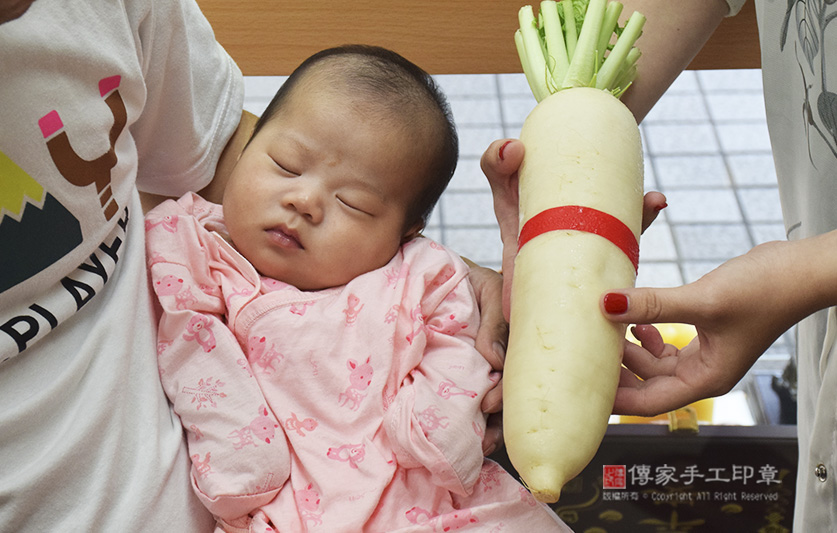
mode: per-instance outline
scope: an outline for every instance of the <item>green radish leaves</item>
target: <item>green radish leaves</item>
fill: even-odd
[[[635,11],[622,28],[617,23],[623,7],[619,1],[597,0],[543,0],[537,18],[531,5],[519,9],[519,28],[515,33],[515,42],[523,69],[536,100],[540,102],[548,95],[563,89],[577,87],[595,87],[607,91],[619,98],[636,77],[636,63],[641,53],[633,46],[641,34],[646,17]]]

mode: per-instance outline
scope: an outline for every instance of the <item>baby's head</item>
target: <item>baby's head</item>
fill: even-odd
[[[322,51],[303,62],[284,84],[265,111],[231,175],[224,198],[224,216],[234,246],[263,274],[309,290],[341,285],[360,274],[379,268],[391,259],[402,243],[418,235],[453,173],[458,155],[458,141],[448,105],[430,75],[397,54],[377,47],[347,46]]]

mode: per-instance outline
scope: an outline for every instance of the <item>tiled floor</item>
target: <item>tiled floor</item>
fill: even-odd
[[[693,281],[726,260],[743,253],[760,242],[785,238],[763,107],[759,70],[684,72],[640,126],[646,155],[645,190],[658,190],[666,194],[669,206],[642,238],[638,286],[674,286]],[[479,158],[490,142],[503,137],[517,137],[523,122],[535,102],[522,75],[445,75],[436,77],[451,103],[460,136],[461,158],[456,174],[435,211],[426,234],[479,263],[494,268],[500,267],[501,247],[489,187],[479,168]],[[283,78],[247,78],[245,108],[260,115]],[[753,370],[757,372],[781,372],[793,350],[792,333],[787,333],[765,354]]]

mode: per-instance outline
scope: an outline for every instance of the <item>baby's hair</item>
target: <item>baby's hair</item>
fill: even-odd
[[[434,80],[427,72],[397,53],[381,47],[365,45],[345,45],[320,51],[303,61],[282,85],[258,121],[253,132],[253,138],[277,113],[283,104],[312,68],[327,61],[328,68],[315,70],[318,75],[325,75],[328,83],[343,84],[363,103],[365,112],[378,112],[382,119],[391,123],[397,120],[400,127],[413,126],[414,132],[423,127],[425,136],[430,125],[432,133],[423,181],[424,185],[415,201],[409,206],[405,222],[405,231],[418,223],[424,227],[435,205],[447,186],[455,170],[458,157],[458,137],[450,108],[446,98]]]

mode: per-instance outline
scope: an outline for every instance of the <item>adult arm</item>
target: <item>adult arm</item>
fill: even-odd
[[[796,323],[814,312],[837,304],[837,230],[826,234],[797,241],[780,241],[761,244],[742,256],[732,259],[693,283],[675,288],[641,288],[616,291],[603,297],[602,308],[610,320],[625,323],[649,324],[659,322],[677,322],[693,324],[697,327],[697,338],[680,350],[664,343],[656,329],[651,326],[637,326],[635,335],[642,345],[627,343],[623,361],[624,367],[613,411],[618,414],[654,415],[686,405],[696,400],[726,393],[739,381],[758,358],[777,338]]]
[[[638,72],[637,78],[621,99],[640,122],[668,88],[698,53],[729,11],[729,6],[725,0],[675,1],[645,0],[624,0],[623,18],[637,10],[648,18],[642,34],[636,45],[643,54],[637,64]]]
[[[463,257],[470,268],[469,280],[476,295],[476,299],[480,314],[480,323],[475,342],[476,349],[490,365],[493,371],[498,373],[498,378],[503,368],[508,337],[508,324],[503,314],[502,301],[503,276],[495,270],[480,266]],[[499,413],[502,408],[502,390],[499,383],[485,395],[482,404],[483,412],[493,414]],[[493,426],[486,435],[486,445],[490,445],[499,435],[495,435]]]
[[[214,177],[210,184],[197,193],[204,198],[214,203],[221,204],[223,197],[223,192],[231,172],[244,148],[249,140],[258,117],[243,109],[239,124],[220,155],[215,171]],[[144,213],[148,213],[152,209],[170,197],[143,192],[139,192]]]

